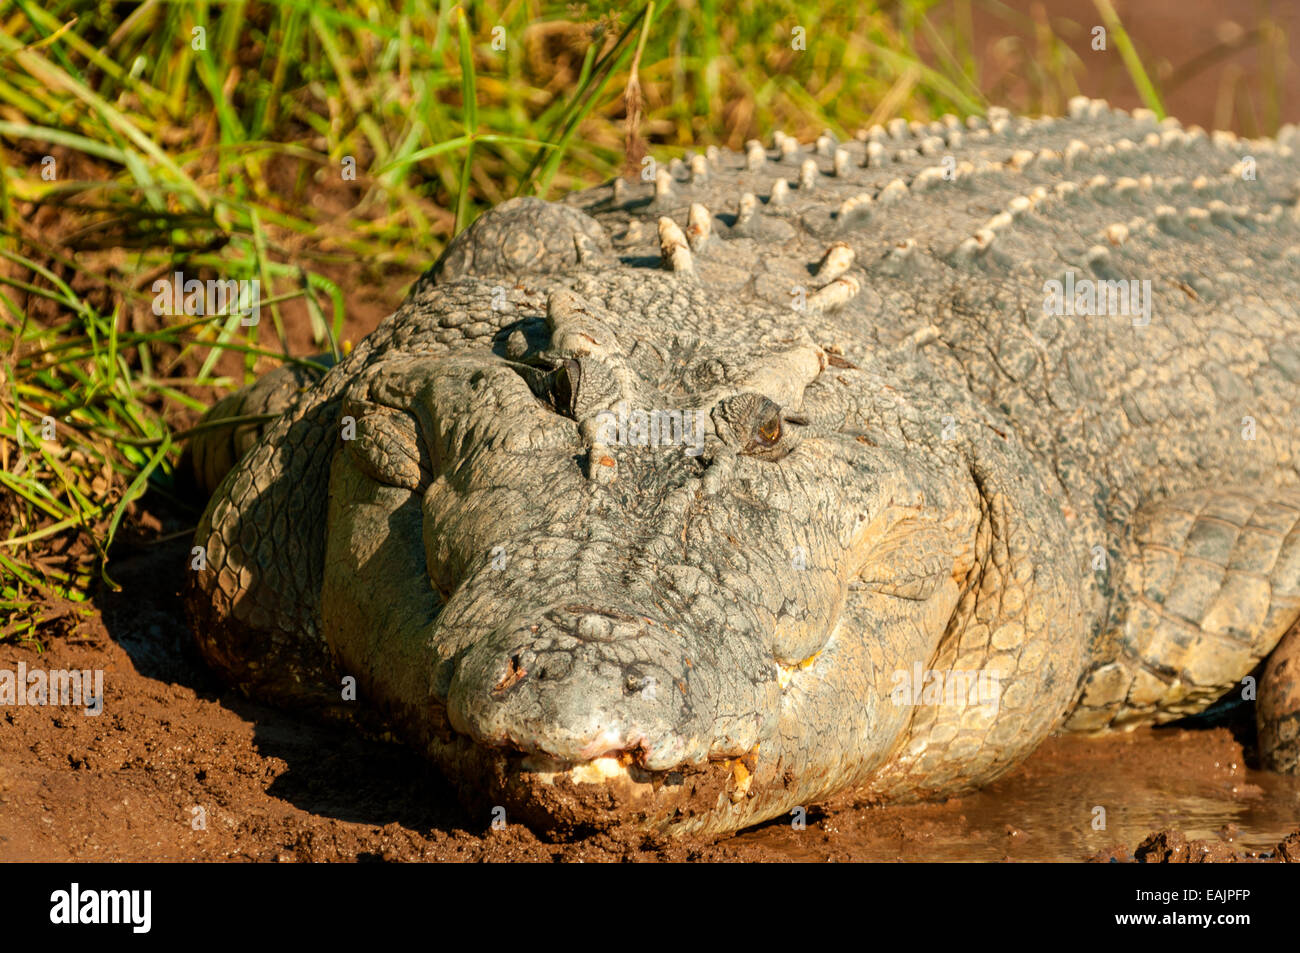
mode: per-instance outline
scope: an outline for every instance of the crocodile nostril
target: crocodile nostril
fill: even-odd
[[[505,673],[499,682],[493,688],[494,693],[502,693],[513,687],[527,675],[527,670],[522,666],[519,656],[515,655],[509,659]]]

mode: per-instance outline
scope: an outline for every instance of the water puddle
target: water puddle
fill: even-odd
[[[841,860],[882,861],[1075,861],[1122,846],[1130,858],[1135,847],[1151,833],[1173,827],[1189,838],[1228,842],[1237,852],[1270,851],[1288,834],[1300,827],[1300,779],[1247,769],[1241,747],[1227,727],[1200,730],[1148,729],[1097,739],[1069,736],[1049,739],[1027,762],[981,791],[943,803],[884,808],[856,807],[809,814],[806,831],[793,830],[789,821],[777,821],[737,836],[735,843],[759,846],[776,858],[804,861]]]

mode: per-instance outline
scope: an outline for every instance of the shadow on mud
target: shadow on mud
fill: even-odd
[[[191,542],[186,536],[163,544],[115,549],[109,573],[123,587],[121,592],[102,591],[95,600],[111,638],[125,651],[141,676],[191,689],[199,698],[219,704],[254,725],[253,746],[262,758],[283,761],[284,770],[266,762],[262,768],[271,780],[265,792],[313,815],[378,826],[394,823],[425,834],[431,830],[480,832],[488,828],[488,818],[477,824],[463,811],[450,784],[419,756],[400,744],[367,739],[349,726],[323,723],[251,701],[218,681],[203,664],[187,628],[179,595]]]

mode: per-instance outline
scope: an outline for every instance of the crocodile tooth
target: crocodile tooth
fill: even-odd
[[[821,312],[833,310],[845,304],[860,292],[860,284],[853,276],[844,276],[819,289],[808,297],[806,304],[810,311]]]
[[[707,157],[697,154],[691,157],[690,162],[690,174],[692,182],[701,182],[707,179],[709,170]]]
[[[766,154],[761,143],[757,140],[750,139],[746,144],[745,159],[746,169],[749,171],[755,171],[761,169],[766,160]]]
[[[1010,120],[1003,118],[999,118],[991,121],[989,126],[989,130],[992,135],[1003,135],[1011,128]]]
[[[678,273],[690,274],[694,272],[693,258],[687,241],[680,227],[670,218],[660,217],[658,227],[662,264],[665,269]]]
[[[868,129],[865,137],[867,141],[872,142],[883,143],[888,137],[888,133],[882,125],[877,124],[872,126]]]
[[[1101,245],[1092,245],[1086,253],[1085,259],[1094,272],[1100,275],[1105,269],[1111,257],[1109,249]]]
[[[1040,168],[1055,168],[1062,160],[1062,154],[1055,150],[1048,148],[1044,148],[1039,150],[1036,156],[1036,160],[1039,164]]]
[[[777,178],[773,184],[769,199],[769,204],[774,205],[782,205],[786,203],[789,193],[789,184],[787,180],[783,178]]]
[[[708,210],[704,205],[697,203],[692,203],[689,210],[686,234],[689,244],[693,250],[698,249],[707,243],[710,238],[712,230],[712,218]]]
[[[684,174],[685,164],[681,158],[677,157],[670,158],[668,166],[668,172],[674,178],[681,178]]]
[[[908,131],[912,137],[917,138],[923,136],[928,129],[928,124],[916,120],[912,120],[907,123]]]
[[[628,189],[627,184],[621,175],[613,179],[612,188],[612,201],[617,205],[622,205],[626,203],[628,199]]]
[[[715,145],[710,145],[706,148],[705,157],[710,166],[717,168],[719,164],[721,155],[719,148]]]
[[[865,165],[868,167],[877,168],[885,165],[887,161],[885,148],[877,141],[872,141],[867,143]]]
[[[837,177],[845,177],[850,174],[851,164],[851,155],[848,150],[842,148],[838,148],[834,150],[832,163],[833,167],[833,174]]]
[[[752,219],[758,206],[757,197],[751,192],[746,192],[740,197],[737,215],[733,228],[739,229],[748,225]]]
[[[886,127],[891,138],[895,140],[901,140],[907,137],[908,125],[906,120],[902,118],[893,118],[887,122]]]
[[[1132,110],[1131,117],[1134,122],[1140,125],[1157,125],[1157,117],[1154,111],[1143,107],[1137,107]]]
[[[959,129],[961,126],[961,119],[954,114],[950,113],[946,113],[941,116],[939,121],[946,129],[951,130]]]
[[[781,140],[780,149],[782,159],[790,159],[795,156],[799,149],[799,144],[797,138],[786,136]]]
[[[817,276],[829,281],[837,278],[844,274],[852,265],[855,257],[853,249],[846,242],[835,242],[825,252],[816,270]]]
[[[835,143],[833,139],[824,134],[816,140],[815,148],[818,155],[825,156],[831,156],[835,148]]]
[[[980,116],[973,115],[966,118],[966,128],[971,131],[986,130],[988,127],[988,120]]]
[[[948,147],[954,150],[961,149],[964,137],[963,133],[959,129],[954,129],[947,132],[946,141]]]
[[[1109,179],[1103,175],[1095,175],[1085,184],[1089,190],[1095,191],[1107,188],[1109,184]]]
[[[785,140],[787,138],[786,133],[780,130],[776,130],[772,133],[773,149],[778,152],[782,152],[782,147]]]
[[[1089,111],[1091,106],[1091,100],[1085,96],[1079,95],[1070,98],[1067,103],[1067,112],[1070,118],[1078,119],[1087,117]]]
[[[1113,194],[1120,196],[1125,196],[1130,192],[1136,192],[1139,188],[1139,182],[1135,179],[1131,177],[1121,177],[1114,182],[1112,189]]]
[[[809,190],[815,187],[816,180],[818,173],[817,163],[814,159],[809,158],[802,163],[798,179],[798,185],[801,190]]]

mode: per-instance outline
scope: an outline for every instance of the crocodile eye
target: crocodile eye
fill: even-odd
[[[568,359],[557,366],[550,376],[549,387],[549,396],[550,402],[557,412],[572,417],[575,412],[577,394],[581,379],[581,370],[578,360]]]
[[[765,446],[774,446],[779,440],[782,433],[781,419],[779,415],[774,415],[756,430],[757,441]]]

